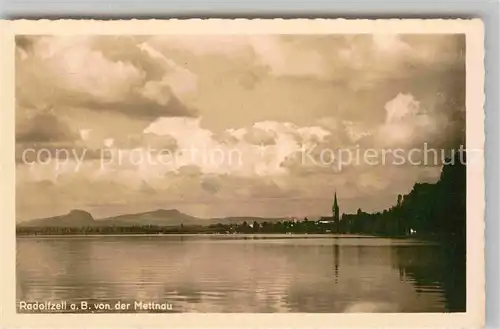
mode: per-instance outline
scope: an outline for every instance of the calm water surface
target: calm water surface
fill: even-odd
[[[464,302],[457,288],[456,274],[447,264],[439,246],[416,241],[378,238],[344,237],[266,237],[214,236],[107,236],[17,237],[17,301],[107,301],[111,302],[140,300],[172,303],[175,311],[184,312],[442,312],[462,310]]]

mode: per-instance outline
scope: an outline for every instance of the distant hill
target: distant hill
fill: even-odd
[[[97,224],[91,214],[85,211],[81,210],[71,210],[68,214],[52,217],[33,220],[22,222],[17,224],[17,226],[24,227],[80,227],[93,226]]]
[[[272,218],[250,217],[229,217],[221,218],[203,219],[185,214],[175,209],[159,209],[153,211],[131,214],[127,214],[99,219],[94,219],[90,213],[82,210],[71,210],[68,214],[54,217],[25,221],[17,224],[18,227],[94,227],[118,226],[123,227],[147,225],[162,226],[191,226],[198,225],[205,226],[218,223],[225,224],[234,224],[246,222],[250,224],[254,222],[262,223],[263,222],[274,222],[286,220],[288,218]]]
[[[99,220],[99,224],[104,225],[126,226],[143,225],[171,226],[186,225],[202,225],[207,221],[196,217],[185,214],[175,209],[159,209],[157,210],[141,213],[120,215]]]

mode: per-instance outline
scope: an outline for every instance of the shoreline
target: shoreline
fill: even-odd
[[[435,241],[443,237],[434,237],[413,235],[403,236],[374,235],[358,234],[307,233],[259,233],[255,234],[249,233],[224,234],[218,233],[161,233],[153,234],[149,233],[109,234],[104,233],[98,234],[83,234],[79,233],[71,234],[42,234],[16,233],[16,238],[57,237],[198,237],[242,238],[253,238],[257,239],[262,238],[287,238],[291,239],[296,238],[327,238],[358,239],[364,239],[371,238],[403,240],[431,241]]]

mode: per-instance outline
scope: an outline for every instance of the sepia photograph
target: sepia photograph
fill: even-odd
[[[482,104],[471,97],[482,97],[482,80],[471,80],[469,38],[466,30],[449,30],[376,28],[361,31],[336,29],[287,30],[237,29],[229,33],[220,28],[204,32],[204,22],[196,30],[152,29],[95,32],[57,33],[46,30],[14,33],[13,37],[13,162],[15,242],[15,302],[16,314],[199,313],[341,314],[352,313],[469,314],[472,297],[467,285],[482,279],[471,276],[471,267],[482,256],[483,200],[483,185]],[[472,275],[483,276],[484,267],[475,269]]]

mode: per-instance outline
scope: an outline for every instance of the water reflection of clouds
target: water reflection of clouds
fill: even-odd
[[[126,237],[103,237],[84,239],[18,239],[18,298],[39,300],[56,299],[83,300],[151,300],[172,302],[176,310],[187,312],[358,312],[401,312],[444,311],[441,290],[417,292],[413,278],[403,279],[400,263],[407,267],[412,254],[418,253],[419,246],[407,246],[402,253],[399,247],[381,239],[358,239],[361,245],[355,245],[342,239],[242,240],[235,241],[210,239],[210,243],[203,243],[201,239],[186,239],[173,241],[168,238]],[[413,256],[416,266],[427,272],[432,264],[420,261],[420,256]],[[40,261],[50,266],[41,266]]]

